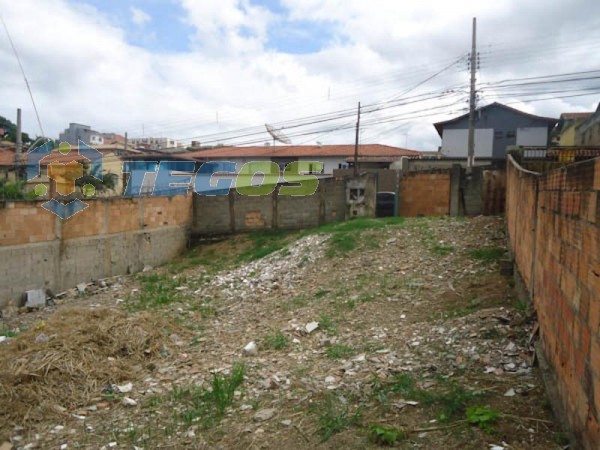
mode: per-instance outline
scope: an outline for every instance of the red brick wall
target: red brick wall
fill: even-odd
[[[41,208],[41,201],[24,201],[0,203],[0,246],[15,245],[38,242],[44,242],[60,239],[65,240],[157,228],[174,225],[191,225],[192,215],[192,195],[187,196],[163,197],[97,199],[88,201],[89,207],[67,220],[62,221],[53,214]]]
[[[450,207],[450,171],[430,171],[426,172],[410,172],[405,174],[400,181],[400,216],[433,216],[448,215]]]
[[[50,213],[44,214],[40,213],[42,201],[34,201],[30,202],[0,202],[0,246],[4,246],[49,241],[55,239],[55,224],[56,216]]]
[[[508,228],[511,244],[519,270],[525,279],[529,290],[533,286],[533,298],[540,325],[540,335],[545,354],[557,375],[559,391],[569,420],[582,445],[589,449],[596,449],[600,440],[600,207],[600,158],[568,166],[537,176],[524,172],[510,160],[508,164],[507,213]],[[537,224],[533,221],[532,210],[536,212]],[[530,265],[534,258],[533,273]],[[536,182],[538,190],[536,206]]]

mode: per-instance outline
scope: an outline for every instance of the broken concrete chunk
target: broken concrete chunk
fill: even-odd
[[[248,355],[256,355],[258,352],[258,348],[255,342],[251,341],[253,342],[248,343],[244,348],[244,353]]]
[[[126,406],[137,406],[137,401],[128,397],[123,397],[122,402],[123,405]]]
[[[87,283],[79,283],[81,284],[77,284],[77,289],[79,293],[80,294],[84,294],[86,291],[87,287]]]
[[[34,290],[29,290],[24,293],[24,299],[23,306],[27,308],[40,308],[46,306],[46,295],[44,290],[40,289]]]
[[[515,390],[511,388],[503,395],[506,397],[514,397],[516,394]]]
[[[275,409],[270,408],[272,409],[264,409],[260,410],[254,415],[253,420],[259,422],[263,422],[271,419],[275,414]]]
[[[314,321],[309,323],[305,326],[305,331],[309,334],[319,328],[319,323]]]
[[[35,339],[35,342],[38,343],[45,343],[49,341],[49,337],[44,333],[40,333]]]
[[[128,393],[132,391],[133,387],[132,383],[128,383],[120,386],[116,386],[117,390],[121,393]]]

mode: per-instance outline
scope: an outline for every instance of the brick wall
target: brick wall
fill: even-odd
[[[408,172],[403,175],[400,181],[400,194],[399,198],[400,204],[399,208],[401,216],[433,216],[448,215],[450,211],[450,170],[444,170],[442,171]]]
[[[564,411],[579,441],[584,448],[595,449],[600,441],[600,200],[600,159],[574,164],[539,175],[524,170],[510,158],[508,163],[507,196],[507,217],[510,242],[518,267],[532,295],[540,326],[540,339],[544,352],[558,380],[557,385]]]
[[[73,287],[79,283],[114,275],[138,272],[147,264],[158,265],[178,255],[187,245],[192,217],[192,203],[191,196],[97,199],[88,201],[89,207],[67,220],[60,220],[53,214],[42,209],[40,201],[26,202],[0,202],[0,309],[17,300],[24,291],[31,289],[49,288],[56,292]]]

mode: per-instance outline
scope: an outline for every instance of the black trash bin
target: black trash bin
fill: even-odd
[[[376,195],[376,217],[390,217],[394,216],[395,211],[396,195],[394,192],[378,192]]]

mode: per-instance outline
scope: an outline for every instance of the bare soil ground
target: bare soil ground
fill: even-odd
[[[16,313],[0,319],[0,333],[11,337],[0,345],[0,442],[11,442],[14,448],[233,449],[360,449],[387,446],[410,449],[560,449],[564,438],[553,419],[529,341],[533,324],[525,305],[516,299],[511,280],[499,274],[499,260],[505,256],[504,222],[500,217],[480,217],[471,219],[362,219],[302,233],[260,233],[202,244],[174,262],[131,277],[117,277],[87,287],[85,295],[70,291],[45,310]],[[243,351],[253,341],[257,351]]]

